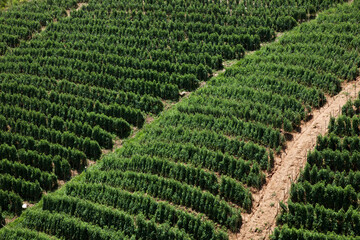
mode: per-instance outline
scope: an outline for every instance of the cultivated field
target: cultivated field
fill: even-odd
[[[226,1],[133,1],[111,0],[86,2],[38,0],[20,4],[0,12],[0,136],[0,206],[1,224],[10,223],[0,230],[1,239],[212,239],[268,239],[274,228],[277,216],[279,225],[273,233],[273,239],[349,239],[357,239],[359,181],[358,170],[359,100],[342,105],[349,99],[357,95],[358,89],[352,87],[359,74],[360,58],[360,2],[328,1]],[[318,133],[325,134],[328,121],[330,134],[318,138],[316,148],[307,154],[308,163],[305,167],[306,152],[311,149]],[[22,203],[30,204],[30,208],[22,213]],[[320,132],[310,131],[316,125]],[[305,166],[297,182],[298,173]]]

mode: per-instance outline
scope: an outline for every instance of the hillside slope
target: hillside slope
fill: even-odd
[[[248,56],[219,76],[210,80],[204,87],[197,90],[170,110],[161,114],[159,118],[147,126],[132,139],[124,143],[123,147],[114,153],[106,156],[98,163],[54,193],[45,195],[38,205],[24,212],[20,218],[0,233],[9,236],[25,228],[68,239],[120,239],[124,238],[165,239],[227,239],[239,231],[243,223],[242,216],[253,209],[253,194],[259,191],[278,168],[274,168],[274,151],[280,152],[290,147],[287,142],[312,114],[312,108],[325,107],[327,94],[337,95],[343,88],[342,82],[355,80],[360,62],[358,26],[350,23],[358,21],[354,5],[342,5],[321,14],[315,20],[300,26],[281,37],[277,43],[273,43]]]
[[[259,49],[261,43],[273,40],[277,32],[287,30],[314,17],[316,12],[330,7],[344,0],[317,1],[319,2],[291,0],[284,3],[276,1],[222,1],[215,3],[211,1],[137,1],[111,0],[82,2],[74,0],[32,0],[0,12],[0,95],[0,134],[1,172],[0,187],[5,200],[1,205],[8,222],[21,213],[23,203],[31,206],[49,192],[54,190],[101,158],[103,154],[121,145],[123,139],[133,136],[146,123],[157,117],[163,110],[179,100],[182,92],[187,93],[196,89],[210,79],[214,71],[223,69],[223,61],[243,57],[245,52]],[[283,139],[278,128],[285,128],[289,132],[305,114],[302,101],[318,107],[325,101],[321,86],[317,89],[301,85],[296,93],[305,95],[298,101],[275,91],[274,101],[287,101],[286,106],[293,103],[297,106],[283,114],[273,106],[269,112],[270,116],[279,115],[272,121],[262,119],[261,123],[269,126],[259,126],[249,123],[245,125],[264,130],[273,139],[261,140],[261,144],[281,149]],[[243,181],[252,186],[260,187],[264,178],[255,164],[253,177],[243,177]],[[257,159],[263,170],[267,168],[268,153],[265,148],[254,145],[254,149],[260,149]],[[334,94],[339,91],[339,80],[331,76],[325,80],[331,83],[331,89],[323,89]],[[248,103],[239,104],[232,99],[215,114],[225,114],[226,106],[243,108]],[[235,115],[240,119],[250,120],[241,111]],[[251,204],[247,193],[245,209],[249,209]],[[233,225],[238,226],[239,217],[237,212],[235,218]],[[257,110],[251,109],[251,114],[265,107],[256,106]],[[245,139],[246,132],[235,133]],[[212,108],[215,101],[207,103],[207,108]],[[269,94],[275,89],[268,88],[264,94]],[[299,87],[295,84],[286,85],[290,87]],[[199,111],[183,108],[183,111]],[[351,67],[351,63],[346,63],[346,67]],[[319,74],[310,77],[323,77]],[[245,146],[253,149],[250,143]],[[247,82],[249,88],[255,87]]]

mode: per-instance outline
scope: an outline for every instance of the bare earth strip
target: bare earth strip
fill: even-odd
[[[344,84],[341,92],[333,98],[328,97],[328,102],[323,108],[313,111],[313,118],[302,125],[301,132],[293,134],[293,140],[287,143],[287,149],[281,156],[275,159],[276,163],[275,168],[271,176],[268,177],[267,182],[263,189],[257,193],[253,194],[254,198],[253,209],[250,214],[243,214],[243,224],[238,234],[231,236],[231,239],[244,240],[248,240],[269,239],[269,236],[275,227],[277,214],[280,212],[279,205],[280,200],[286,202],[289,197],[289,193],[291,182],[296,180],[306,163],[306,156],[308,151],[313,149],[315,145],[318,134],[324,135],[327,131],[327,127],[331,116],[337,116],[341,114],[341,107],[350,99],[356,99],[360,90],[360,76],[356,81]]]

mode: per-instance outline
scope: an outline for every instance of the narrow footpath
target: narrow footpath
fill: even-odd
[[[259,240],[268,239],[275,227],[277,215],[280,211],[279,201],[287,202],[289,195],[291,182],[295,182],[306,163],[308,151],[313,149],[316,143],[317,136],[321,134],[323,135],[327,133],[327,127],[331,116],[338,117],[341,113],[341,107],[350,99],[356,99],[360,90],[360,77],[355,81],[343,84],[341,92],[334,97],[328,97],[328,103],[320,109],[313,111],[311,120],[301,125],[301,132],[293,134],[293,139],[287,142],[287,150],[280,155],[282,156],[275,159],[275,167],[272,173],[268,178],[266,184],[260,192],[254,194],[253,209],[250,214],[243,213],[243,224],[238,234],[231,236],[230,240]]]

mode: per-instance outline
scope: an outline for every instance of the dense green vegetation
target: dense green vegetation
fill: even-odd
[[[91,1],[77,11],[77,1],[32,1],[0,13],[0,65],[0,226],[4,224],[4,216],[9,213],[20,214],[23,201],[38,201],[44,192],[56,189],[59,180],[68,180],[73,170],[82,171],[89,160],[99,160],[102,148],[112,149],[114,137],[126,138],[134,128],[142,128],[147,115],[157,115],[164,109],[163,100],[178,100],[180,91],[193,91],[205,80],[206,85],[163,114],[120,150],[103,158],[98,165],[89,169],[56,193],[44,195],[39,205],[27,211],[10,227],[0,231],[0,239],[49,239],[50,235],[58,238],[75,239],[228,239],[228,232],[238,232],[242,223],[241,212],[250,211],[252,206],[252,192],[261,189],[273,167],[274,153],[286,147],[286,136],[306,120],[312,109],[326,104],[325,94],[336,95],[341,89],[341,82],[355,80],[360,67],[359,7],[344,5],[320,15],[316,20],[302,24],[279,40],[244,58],[218,77],[208,80],[214,70],[221,70],[223,60],[242,58],[245,52],[258,49],[261,42],[273,40],[276,32],[290,29],[339,1],[243,1],[225,1],[221,3],[190,1],[155,2],[157,1]],[[337,119],[331,119],[329,136],[319,137],[316,149],[308,154],[308,163],[298,183],[292,186],[290,203],[284,207],[278,222],[285,225],[275,231],[273,239],[358,239],[358,211],[360,183],[359,125],[360,99],[343,107],[344,115]],[[68,18],[66,9],[73,9]],[[45,25],[47,30],[38,34]]]
[[[319,12],[345,0],[313,1],[292,0],[284,3],[277,1],[226,1],[215,3],[211,1],[124,1],[34,0],[10,7],[0,13],[0,188],[5,196],[2,208],[4,215],[19,214],[22,201],[37,202],[45,192],[56,189],[60,180],[66,181],[86,168],[90,160],[99,160],[103,149],[113,149],[114,140],[128,137],[134,129],[142,128],[148,116],[155,117],[164,109],[164,103],[179,100],[181,91],[193,91],[211,77],[214,71],[222,69],[224,60],[243,58],[246,51],[259,49],[261,43],[274,40],[276,32],[288,30],[315,16]],[[240,207],[247,211],[251,209],[251,194],[243,184],[260,189],[266,177],[262,170],[271,169],[272,153],[267,147],[279,150],[285,143],[280,128],[290,132],[308,113],[303,104],[319,107],[325,102],[323,91],[331,92],[320,83],[339,83],[335,75],[322,80],[323,74],[312,71],[308,78],[320,78],[319,83],[311,87],[291,82],[282,83],[289,91],[279,93],[275,75],[268,79],[265,91],[257,91],[258,82],[249,77],[241,81],[232,69],[226,81],[247,86],[243,88],[230,87],[239,98],[217,96],[228,91],[214,91],[224,81],[224,77],[211,81],[212,86],[201,91],[162,119],[151,131],[165,127],[166,131],[148,134],[142,142],[126,148],[120,161],[105,161],[108,168],[118,167],[111,173],[120,178],[119,168],[127,172],[120,176],[128,182],[127,186],[119,181],[107,182],[112,186],[137,191],[142,190],[153,196],[188,207],[205,214],[207,218],[234,231],[241,225]],[[170,192],[181,186],[183,195],[198,195],[198,199],[154,192],[152,188],[142,189],[150,180],[155,187],[160,181],[163,191]],[[260,101],[251,109],[245,107],[260,98],[267,100],[268,96],[272,100],[264,105]],[[103,174],[87,176],[87,181],[96,183]],[[172,131],[178,132],[178,139],[169,139]],[[289,96],[296,93],[302,96],[298,101]],[[212,203],[219,206],[218,213],[211,210]],[[141,156],[143,166],[137,161],[139,156],[133,156],[135,151]],[[210,101],[204,102],[203,94],[212,96]],[[262,112],[267,105],[271,106],[264,117]],[[153,164],[151,171],[145,167],[149,161]],[[202,137],[215,139],[213,143],[205,141]],[[123,164],[129,158],[133,165]],[[225,136],[235,136],[232,141]],[[200,127],[201,132],[191,130]],[[157,139],[150,144],[149,138]]]
[[[334,122],[340,122],[347,114],[343,108],[343,115],[332,121],[329,125],[329,132],[328,136],[319,136],[315,150],[308,153],[308,162],[297,183],[292,185],[290,195],[290,199],[287,205],[282,204],[282,212],[278,219],[278,224],[284,225],[274,231],[273,239],[311,239],[316,236],[319,239],[360,239],[360,215],[358,210],[359,206],[360,192],[360,176],[359,165],[360,161],[359,148],[352,148],[354,142],[360,142],[359,136],[351,137],[352,141],[349,141],[349,135],[344,135],[341,130],[338,135],[333,132]],[[352,106],[352,102],[348,102],[347,106]],[[306,229],[306,235],[303,229]]]
[[[24,0],[0,0],[0,10],[4,10],[5,8],[12,7],[17,4],[24,2]]]
[[[1,233],[3,238],[6,239],[12,240],[25,239],[47,240],[57,240],[57,238],[53,236],[48,236],[48,235],[27,229],[12,229],[4,228]]]
[[[345,4],[320,15],[316,20],[303,24],[281,37],[279,41],[268,45],[243,59],[218,77],[210,79],[204,87],[197,90],[143,129],[135,138],[125,142],[120,150],[103,158],[99,163],[65,185],[61,190],[43,197],[39,205],[28,210],[8,229],[0,231],[0,236],[8,240],[15,234],[32,234],[34,230],[60,238],[78,239],[228,239],[228,232],[238,232],[242,222],[241,212],[250,211],[252,206],[251,188],[255,191],[261,189],[274,164],[274,152],[286,147],[286,137],[307,118],[313,108],[322,107],[326,102],[325,94],[336,94],[341,90],[341,81],[351,81],[357,76],[360,63],[358,26],[344,27],[347,21],[352,21],[358,8]],[[172,99],[169,89],[173,89],[177,100],[179,89],[194,90],[201,81],[207,80],[212,70],[221,68],[221,60],[242,56],[245,50],[252,50],[260,47],[235,36],[246,36],[259,42],[273,39],[275,31],[291,28],[296,23],[292,19],[303,21],[316,11],[330,6],[333,2],[288,1],[289,7],[280,8],[277,1],[255,1],[267,4],[260,8],[245,1],[238,5],[232,1],[215,4],[211,2],[178,1],[168,5],[151,2],[95,1],[73,13],[70,18],[60,18],[57,23],[51,23],[45,32],[13,49],[0,58],[0,69],[6,69],[5,73],[0,74],[3,103],[0,110],[4,116],[0,121],[2,144],[0,148],[5,157],[0,163],[4,181],[16,184],[19,178],[27,191],[19,191],[14,187],[1,192],[7,199],[21,197],[39,189],[52,189],[57,185],[55,179],[66,179],[71,168],[80,169],[86,165],[86,159],[98,159],[100,147],[111,148],[113,134],[123,138],[130,133],[125,126],[141,127],[144,122],[137,116],[162,111],[161,99]],[[345,203],[349,211],[357,207],[355,188],[305,181],[292,189],[297,201],[327,201],[326,206],[338,209]],[[138,104],[145,92],[148,100],[157,104]],[[313,189],[319,189],[332,200],[316,195]],[[259,29],[270,32],[269,37],[262,37]],[[321,163],[317,154],[314,161],[319,170]],[[152,86],[162,86],[164,91],[154,91]],[[343,178],[357,186],[357,179]],[[18,205],[3,203],[15,211]],[[217,37],[211,36],[214,31],[223,33]],[[7,79],[12,79],[18,87],[12,86]],[[351,157],[348,164],[355,164],[356,160]],[[283,231],[292,232],[284,226]],[[321,33],[323,37],[313,38]]]
[[[301,240],[314,239],[324,240],[334,239],[355,240],[360,239],[360,215],[359,211],[360,195],[360,165],[359,108],[360,97],[354,101],[350,101],[342,107],[342,114],[337,118],[332,117],[328,126],[329,134],[318,137],[315,149],[308,153],[307,163],[297,182],[292,184],[290,192],[290,199],[287,205],[281,204],[282,212],[278,218],[278,225],[271,238],[275,240],[286,239],[297,239]],[[360,3],[355,1],[358,7],[344,7],[328,16],[321,16],[318,20],[335,29],[344,29],[345,22],[359,22],[359,15]],[[351,25],[355,28],[359,25]]]

